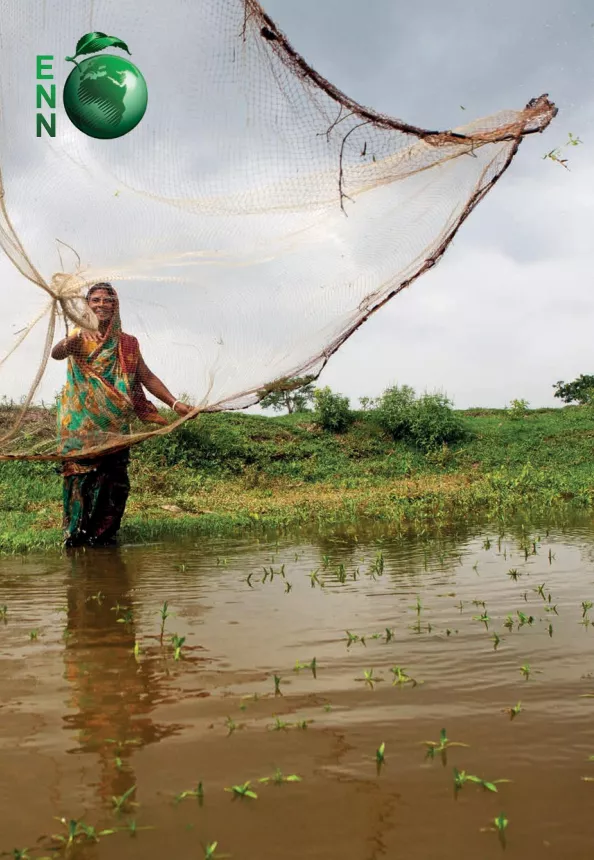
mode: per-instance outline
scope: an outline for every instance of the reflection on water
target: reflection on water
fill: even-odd
[[[182,728],[174,724],[155,724],[150,715],[160,698],[161,679],[158,669],[150,662],[136,659],[134,649],[136,641],[135,609],[133,603],[133,569],[118,548],[105,553],[81,551],[71,553],[68,561],[70,566],[67,589],[67,613],[64,654],[65,675],[71,688],[67,706],[75,712],[64,717],[65,729],[76,732],[78,746],[68,751],[75,753],[97,753],[100,763],[99,798],[109,803],[113,795],[120,796],[136,783],[131,761],[135,750],[172,735]]]
[[[506,851],[517,856],[587,857],[594,831],[589,815],[594,748],[593,709],[594,531],[588,516],[551,527],[518,522],[499,530],[467,523],[442,534],[389,534],[377,523],[275,538],[215,539],[75,552],[58,559],[3,559],[0,563],[0,606],[8,607],[0,625],[0,851],[27,844],[56,829],[54,816],[80,819],[110,829],[134,820],[156,829],[129,842],[119,833],[78,849],[80,857],[145,858],[200,856],[200,842],[220,841],[220,850],[235,856],[349,858],[396,857],[404,841],[409,858],[497,857],[502,845],[488,834],[488,824],[504,808],[510,821]],[[258,784],[258,801],[231,801],[225,787],[272,775],[276,767],[302,776],[302,782],[280,787]],[[452,767],[488,780],[511,779],[494,793],[465,786],[453,801]],[[469,746],[448,749],[447,758],[425,759],[423,740],[437,740],[444,725],[450,738]],[[205,807],[174,797],[200,783],[205,786]],[[134,786],[137,804],[115,816],[112,802]],[[381,741],[386,743],[386,764],[378,776],[373,756]],[[521,712],[511,721],[508,708],[522,701]],[[161,611],[167,601],[164,634],[161,641]],[[408,674],[420,683],[392,683]],[[176,660],[171,636],[183,644]]]

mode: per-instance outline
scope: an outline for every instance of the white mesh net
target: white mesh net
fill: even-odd
[[[89,284],[110,281],[119,294],[123,330],[137,336],[146,364],[175,393],[186,392],[196,409],[243,408],[257,402],[274,381],[319,374],[329,356],[376,309],[439,259],[458,227],[510,163],[523,136],[546,128],[556,108],[543,95],[519,111],[507,111],[443,134],[414,128],[356,105],[308,67],[254,0],[146,0],[140,16],[135,0],[71,4],[58,0],[6,0],[2,7],[0,55],[0,166],[3,188],[0,243],[14,266],[0,286],[3,314],[0,333],[0,393],[23,400],[19,415],[7,410],[0,428],[0,455],[59,457],[65,451],[29,418],[37,402],[53,402],[64,381],[65,363],[48,358],[52,344],[64,336],[64,323],[95,329],[98,323],[83,299]],[[125,57],[140,68],[148,87],[148,110],[131,133],[109,140],[85,136],[69,121],[62,103],[62,88],[74,65],[65,61],[82,35],[96,29],[124,40],[132,56],[113,46],[102,53]],[[37,54],[53,54],[57,96],[55,137],[36,135],[32,102]],[[147,424],[139,431],[110,427],[81,442],[69,455],[106,451],[170,429]]]

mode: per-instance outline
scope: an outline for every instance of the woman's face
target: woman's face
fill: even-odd
[[[106,325],[110,322],[113,316],[116,305],[116,297],[110,294],[108,290],[99,288],[92,293],[88,300],[88,304],[91,309],[96,315],[100,324]]]

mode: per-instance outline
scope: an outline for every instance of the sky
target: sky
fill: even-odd
[[[592,284],[594,204],[594,87],[594,9],[589,0],[477,0],[471,5],[461,0],[418,0],[414,5],[395,0],[298,0],[268,0],[264,7],[296,49],[323,76],[361,104],[424,128],[449,129],[504,109],[520,109],[532,98],[548,92],[560,112],[544,135],[527,136],[507,173],[465,222],[439,264],[371,316],[330,359],[317,382],[349,397],[355,408],[360,396],[377,397],[390,385],[407,384],[419,391],[443,391],[458,408],[506,406],[513,399],[526,399],[532,407],[561,405],[553,396],[553,383],[594,371],[590,328],[594,313]],[[12,290],[10,264],[1,260],[0,274],[13,332],[30,319],[18,292]],[[111,5],[111,0],[95,0],[92,6],[109,32],[109,18],[126,4]],[[72,153],[84,160],[88,139],[72,134]],[[542,156],[560,146],[569,170]],[[126,159],[134,150],[133,134],[120,141]],[[584,143],[565,148],[570,132]],[[113,201],[113,189],[106,183],[104,199]],[[31,182],[22,152],[23,181]],[[22,370],[30,377],[24,348]],[[62,0],[46,0],[57,9]]]
[[[592,324],[594,320],[594,244],[591,237],[594,224],[594,8],[589,0],[475,0],[418,0],[414,4],[384,0],[299,0],[268,0],[267,11],[300,52],[321,74],[360,103],[419,126],[445,129],[504,108],[520,108],[531,98],[548,92],[560,112],[545,134],[526,138],[508,172],[471,215],[438,265],[373,315],[331,358],[317,382],[349,397],[356,407],[360,396],[378,397],[390,384],[409,384],[418,391],[443,390],[459,408],[504,406],[514,399],[526,399],[533,408],[558,405],[552,385],[594,371]],[[570,170],[542,156],[567,142],[569,131],[584,143],[563,149]]]

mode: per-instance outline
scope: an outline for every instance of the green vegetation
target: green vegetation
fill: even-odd
[[[132,450],[131,495],[121,535],[126,542],[195,533],[232,533],[237,529],[273,528],[308,522],[329,524],[371,518],[404,527],[408,525],[444,524],[471,513],[504,520],[522,508],[543,513],[567,505],[591,507],[594,496],[594,470],[591,449],[594,432],[594,417],[589,406],[569,406],[557,409],[528,410],[522,420],[513,420],[510,410],[470,410],[452,413],[465,436],[454,442],[428,448],[404,437],[394,438],[397,426],[387,433],[378,407],[351,413],[352,421],[344,433],[325,432],[316,421],[316,412],[269,417],[239,413],[205,414],[169,435],[155,438]],[[61,479],[55,462],[0,462],[0,552],[17,552],[61,547]],[[444,404],[425,404],[429,439],[437,439],[431,423]],[[39,418],[53,424],[51,413],[45,410]]]

